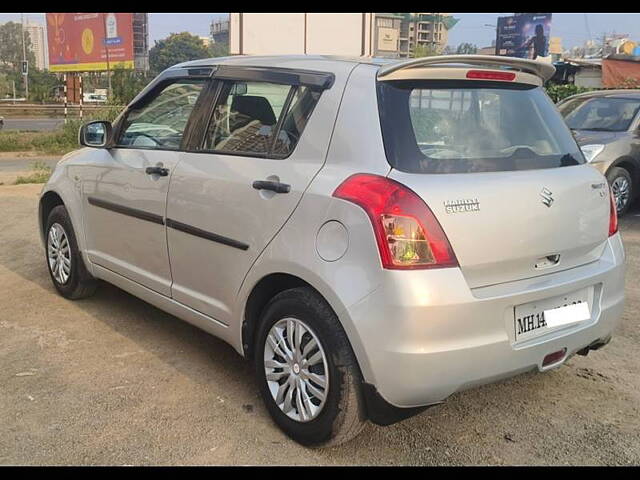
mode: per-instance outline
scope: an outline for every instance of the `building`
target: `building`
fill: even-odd
[[[205,47],[209,47],[211,43],[211,38],[207,36],[199,36],[200,39]]]
[[[134,64],[136,71],[145,72],[149,71],[149,50],[148,17],[148,13],[133,13],[132,25],[133,33],[133,42]]]
[[[448,42],[448,31],[456,24],[458,20],[453,18],[450,13],[408,13],[402,14],[403,20],[400,28],[399,51],[399,57],[412,57],[416,46],[425,47],[441,54]]]
[[[35,57],[35,67],[40,70],[48,69],[48,59],[47,50],[45,42],[45,31],[42,25],[35,23],[30,23],[27,21],[24,26],[25,30],[29,37],[30,41],[31,49]]]
[[[400,34],[403,17],[397,14],[383,13],[375,13],[374,46],[374,56],[384,58],[398,58],[400,55]]]
[[[216,20],[212,21],[210,28],[210,36],[213,42],[214,43],[218,43],[229,44],[229,19],[224,20]]]

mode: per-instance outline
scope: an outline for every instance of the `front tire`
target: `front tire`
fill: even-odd
[[[358,365],[345,333],[336,315],[323,298],[309,288],[294,288],[277,294],[266,306],[261,316],[254,353],[255,369],[263,399],[269,412],[276,423],[289,437],[306,446],[334,446],[345,442],[357,436],[365,425],[366,419],[361,389],[361,377]]]
[[[626,214],[632,202],[634,193],[634,185],[630,174],[626,169],[619,167],[613,167],[608,171],[606,176],[612,191],[615,199],[618,216],[622,216]]]
[[[93,294],[97,287],[97,282],[87,271],[77,244],[75,235],[68,212],[64,206],[60,205],[52,209],[48,216],[45,228],[45,256],[48,269],[55,288],[63,297],[70,299],[78,299],[87,297]]]

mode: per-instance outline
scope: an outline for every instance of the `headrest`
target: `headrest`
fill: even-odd
[[[257,96],[237,95],[232,98],[231,111],[236,112],[251,118],[251,119],[258,120],[264,125],[275,125],[277,120],[270,104],[265,97]]]

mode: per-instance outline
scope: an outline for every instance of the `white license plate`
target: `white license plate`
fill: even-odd
[[[521,305],[515,307],[514,324],[516,342],[527,340],[561,328],[565,326],[585,321],[591,319],[591,310],[593,287],[589,287],[571,293]]]

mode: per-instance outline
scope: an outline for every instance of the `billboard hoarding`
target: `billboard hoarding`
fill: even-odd
[[[134,69],[133,36],[133,13],[46,13],[49,62],[50,70],[54,72],[97,71],[120,68]]]
[[[549,56],[549,44],[551,21],[552,14],[548,13],[544,14],[528,13],[514,16],[504,17],[499,17],[497,25],[496,50],[496,55],[517,57],[521,58],[538,59],[544,58]]]

